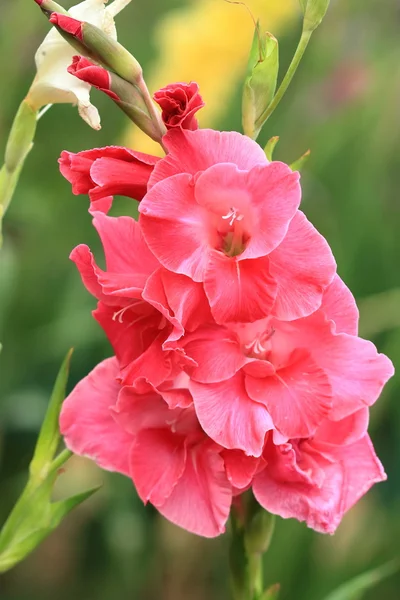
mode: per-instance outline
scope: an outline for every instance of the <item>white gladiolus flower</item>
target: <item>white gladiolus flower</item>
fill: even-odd
[[[97,109],[90,101],[90,85],[69,74],[67,70],[76,52],[58,32],[53,27],[36,52],[35,59],[37,73],[28,94],[27,99],[32,107],[38,109],[48,104],[61,103],[70,103],[78,106],[79,115],[94,129],[100,129],[100,116]],[[68,9],[70,16],[80,20],[88,22],[98,27],[116,40],[117,35],[114,18],[132,0],[115,0],[110,6],[106,7],[107,0],[86,0]]]

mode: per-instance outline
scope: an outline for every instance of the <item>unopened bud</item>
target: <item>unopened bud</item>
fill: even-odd
[[[303,27],[304,31],[312,32],[319,26],[323,19],[326,13],[329,6],[330,0],[300,0],[300,4],[304,14],[304,22]]]
[[[113,71],[128,82],[136,83],[142,78],[142,68],[136,59],[119,43],[100,29],[92,24],[74,19],[68,16],[53,12],[50,16],[49,20],[57,29],[75,48],[79,48],[80,53],[92,59]]]
[[[277,39],[270,33],[261,34],[259,22],[257,23],[254,35],[248,63],[248,68],[243,90],[242,103],[242,121],[244,133],[255,140],[261,128],[257,123],[260,118],[271,102],[274,96],[276,88],[279,66],[279,52]]]
[[[155,141],[159,141],[160,137],[160,133],[149,116],[142,95],[136,87],[114,73],[111,73],[101,66],[95,64],[86,58],[81,56],[75,56],[72,63],[68,69],[70,74],[98,89],[108,95],[124,112],[133,122]]]
[[[39,5],[43,12],[49,16],[50,16],[52,12],[55,12],[68,15],[68,12],[60,5],[52,0],[35,0],[35,2]]]
[[[246,529],[245,536],[245,543],[246,551],[250,554],[263,554],[268,550],[274,530],[275,522],[275,516],[269,513],[260,507],[257,507],[249,519]]]

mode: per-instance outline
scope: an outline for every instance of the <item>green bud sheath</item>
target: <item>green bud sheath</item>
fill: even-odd
[[[138,61],[120,44],[97,27],[86,22],[82,22],[82,39],[83,43],[90,51],[92,57],[99,62],[112,70],[121,77],[132,84],[139,83],[142,77],[142,69]]]
[[[253,39],[248,65],[246,78],[244,84],[242,100],[242,121],[244,133],[255,140],[260,130],[256,123],[260,117],[272,101],[275,93],[279,68],[279,55],[278,42],[272,34],[268,33],[263,34],[260,30],[260,25],[257,23]]]
[[[310,32],[314,31],[318,27],[322,21],[327,11],[329,6],[330,0],[300,0],[301,5],[304,13],[304,22],[303,29]]]

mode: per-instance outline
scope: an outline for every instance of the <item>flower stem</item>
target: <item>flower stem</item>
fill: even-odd
[[[303,29],[301,37],[298,45],[290,65],[280,86],[272,101],[256,122],[256,127],[261,128],[277,107],[285,94],[300,63],[312,35],[312,31]]]
[[[269,547],[274,527],[274,516],[268,513],[258,505],[253,495],[249,492],[241,497],[232,509],[231,517],[232,535],[230,551],[230,559],[231,581],[234,600],[261,600],[264,591],[263,572],[263,556]]]
[[[0,171],[0,247],[1,245],[1,221],[9,205],[18,182],[21,171],[25,160],[33,145],[33,141],[36,129],[37,117],[37,111],[29,103],[26,98],[21,103],[13,122],[8,139],[6,147],[4,164]]]

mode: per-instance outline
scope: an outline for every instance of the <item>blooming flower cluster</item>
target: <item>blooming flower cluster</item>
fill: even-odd
[[[71,182],[74,194],[89,194],[93,222],[103,244],[106,268],[100,269],[87,245],[79,245],[71,254],[87,289],[99,301],[94,315],[111,342],[115,355],[99,364],[67,397],[61,415],[61,429],[68,447],[76,453],[93,458],[101,467],[130,476],[142,500],[153,504],[166,518],[194,533],[213,538],[224,531],[233,498],[252,488],[258,503],[273,514],[297,518],[318,531],[333,533],[347,510],[376,482],[386,479],[367,432],[369,409],[394,371],[391,362],[369,342],[357,336],[358,312],[353,296],[337,274],[335,261],[327,243],[299,209],[301,194],[299,175],[282,162],[269,162],[257,143],[239,133],[197,129],[194,113],[203,105],[196,85],[175,84],[156,93],[168,131],[162,142],[168,154],[161,159],[124,148],[111,147],[61,155],[61,172]],[[108,215],[114,195],[124,195],[140,201],[138,222],[127,216],[114,218]]]

